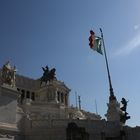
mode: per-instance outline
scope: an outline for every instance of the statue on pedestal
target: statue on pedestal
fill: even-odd
[[[42,68],[44,72],[42,77],[40,79],[41,83],[40,81],[40,87],[44,81],[47,85],[49,83],[47,82],[51,82],[50,81],[55,79],[55,73],[56,69],[54,68],[53,67],[50,71],[48,66],[47,65],[45,68],[43,66]]]
[[[120,117],[120,122],[124,123],[125,125],[126,120],[130,119],[130,115],[129,117],[128,114],[126,111],[128,100],[127,102],[125,98],[122,98],[121,102],[123,106],[119,109],[121,110]]]
[[[123,97],[121,102],[123,105],[123,107],[119,108],[123,111],[126,111],[126,109],[128,101],[124,100],[126,99],[124,98]]]

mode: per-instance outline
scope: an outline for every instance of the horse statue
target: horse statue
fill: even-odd
[[[40,81],[40,87],[44,81],[46,84],[51,83],[49,82],[53,80],[57,77],[55,77],[55,73],[56,69],[54,68],[53,67],[50,71],[47,65],[45,68],[43,66],[42,68],[44,72],[42,77],[40,79],[41,83]]]

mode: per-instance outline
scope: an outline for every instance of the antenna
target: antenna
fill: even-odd
[[[75,96],[76,106],[77,109],[77,92],[75,92]]]
[[[98,114],[97,105],[97,103],[95,99],[95,104],[96,114]]]
[[[78,96],[79,106],[79,110],[81,110],[81,99],[80,98],[82,97]]]

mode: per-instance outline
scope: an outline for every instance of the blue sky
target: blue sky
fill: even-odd
[[[92,112],[96,112],[95,105],[95,99],[97,103],[98,113],[105,119],[104,115],[106,112],[109,93],[107,74],[104,56],[101,55],[91,50],[88,45],[89,30],[93,29],[96,35],[100,36],[99,28],[102,28],[107,52],[114,93],[119,101],[124,97],[129,100],[128,107],[128,112],[131,117],[131,119],[127,121],[127,124],[133,126],[140,125],[140,113],[138,109],[140,96],[140,75],[139,77],[140,66],[140,19],[139,11],[140,0],[115,0],[117,1],[109,0],[105,1],[101,0],[43,0],[0,0],[0,68],[6,61],[10,60],[11,64],[17,66],[18,74],[30,77],[36,79],[43,75],[41,67],[48,65],[51,68],[55,67],[57,71],[56,70],[57,79],[65,82],[65,83],[71,90],[70,96],[71,104],[75,105],[75,92],[81,96],[82,108]]]

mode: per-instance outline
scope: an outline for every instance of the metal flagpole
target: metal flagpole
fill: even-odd
[[[112,86],[111,78],[109,68],[107,56],[105,46],[103,35],[102,29],[100,27],[101,36],[103,43],[104,52],[106,65],[108,75],[109,85],[110,91],[110,95],[109,99],[111,100],[116,99],[116,96],[115,98]]]

